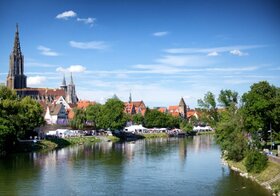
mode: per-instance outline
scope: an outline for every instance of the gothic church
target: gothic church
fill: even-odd
[[[61,84],[60,88],[50,89],[52,88],[31,88],[27,87],[27,77],[24,73],[24,57],[21,51],[19,36],[18,24],[16,26],[16,30],[13,49],[10,55],[9,70],[6,83],[7,87],[16,91],[18,96],[21,97],[30,96],[34,99],[44,102],[49,103],[53,102],[56,99],[61,96],[65,99],[67,103],[72,104],[77,104],[78,100],[75,89],[75,84],[74,84],[72,75],[71,73],[70,84],[66,85],[65,75],[63,78],[62,84]]]

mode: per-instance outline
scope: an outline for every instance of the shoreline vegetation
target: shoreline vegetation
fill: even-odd
[[[235,161],[222,159],[224,164],[229,166],[231,170],[238,172],[242,177],[248,178],[256,182],[265,188],[271,191],[275,195],[280,195],[280,164],[274,162],[269,160],[267,166],[264,170],[259,173],[249,172],[246,169],[244,161],[245,160],[237,162]]]

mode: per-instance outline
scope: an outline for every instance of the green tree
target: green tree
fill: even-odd
[[[221,90],[219,95],[218,100],[221,106],[226,108],[230,106],[232,104],[237,104],[238,102],[238,93],[234,91],[227,89],[225,90]]]
[[[0,152],[9,152],[13,150],[18,140],[18,139],[26,137],[32,134],[33,130],[37,127],[41,126],[44,122],[43,115],[43,110],[40,105],[40,104],[33,100],[29,97],[25,97],[25,98],[21,100],[17,98],[15,91],[10,90],[6,87],[0,87]]]
[[[104,106],[103,106],[101,111],[100,126],[101,127],[105,129],[110,128],[108,129],[115,130],[119,130],[123,128],[128,119],[127,115],[124,112],[124,103],[118,99],[116,98],[110,98],[112,99],[108,99]]]
[[[218,121],[218,115],[217,106],[215,98],[215,95],[211,92],[207,92],[204,97],[203,100],[201,99],[198,100],[198,104],[202,109],[201,111],[203,112],[205,119],[210,125],[215,126]]]
[[[93,124],[94,129],[98,129],[102,128],[100,126],[101,122],[99,121],[101,121],[102,109],[102,105],[98,103],[94,104],[96,105],[90,105],[86,110],[86,117],[87,121],[88,121]]]
[[[279,93],[279,89],[265,81],[261,81],[261,82],[253,84],[249,92],[245,93],[242,97],[243,104],[242,109],[246,129],[250,132],[254,132],[261,129],[262,138],[267,141],[269,137],[268,129],[270,131],[270,123],[274,131],[279,130],[280,115]]]
[[[141,113],[136,114],[132,115],[132,122],[135,124],[144,124],[144,118]]]
[[[149,128],[155,127],[162,128],[178,128],[180,123],[180,118],[174,117],[173,116],[169,114],[163,113],[157,110],[152,110],[148,108],[145,114],[144,121],[144,125]]]
[[[75,108],[74,111],[74,117],[70,122],[70,126],[74,129],[80,129],[80,130],[84,129],[86,122],[86,114],[84,110],[82,109]]]
[[[246,151],[248,147],[247,144],[246,133],[243,131],[244,127],[243,122],[243,118],[240,112],[236,106],[235,105],[231,105],[228,109],[222,112],[221,111],[220,121],[217,125],[215,136],[218,144],[220,144],[221,148],[222,148],[223,152],[226,152],[226,158],[232,160],[238,161],[242,160],[245,156]]]

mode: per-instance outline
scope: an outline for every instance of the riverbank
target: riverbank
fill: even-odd
[[[78,145],[93,143],[104,141],[112,141],[114,142],[119,141],[119,138],[112,136],[102,136],[102,139],[98,136],[86,136],[84,137],[80,137],[60,138],[54,138],[43,140],[42,140],[35,142],[23,142],[19,143],[16,147],[15,152],[30,152],[41,151],[45,151],[63,148],[72,145],[80,144]]]
[[[259,173],[255,173],[247,172],[246,168],[244,164],[244,161],[236,162],[228,160],[225,160],[227,161],[223,161],[233,170],[239,172],[241,176],[248,178],[249,178],[255,181],[266,188],[266,189],[270,190],[276,195],[280,196],[280,164],[270,161],[268,161],[268,165],[267,165],[266,169]]]
[[[202,135],[215,134],[215,131],[205,131],[203,132],[197,132],[196,136],[197,135]]]
[[[167,133],[146,133],[141,135],[145,138],[143,139],[161,138],[165,138],[169,137]]]

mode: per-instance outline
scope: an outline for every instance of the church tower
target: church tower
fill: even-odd
[[[60,86],[60,88],[64,90],[66,93],[67,91],[67,87],[65,77],[65,76],[64,74],[62,82]]]
[[[183,98],[184,97],[182,97],[179,103],[179,107],[178,107],[180,115],[182,118],[186,118],[187,116],[187,107]]]
[[[66,99],[67,103],[70,103],[75,104],[79,101],[78,100],[75,89],[75,85],[73,81],[72,73],[71,72],[71,77],[69,85],[67,87],[67,92]]]
[[[13,89],[22,89],[27,87],[27,86],[26,82],[27,78],[24,74],[24,58],[21,52],[19,37],[18,24],[16,26],[16,30],[14,42],[14,46],[12,51],[10,55],[9,72],[7,78],[7,87]]]

